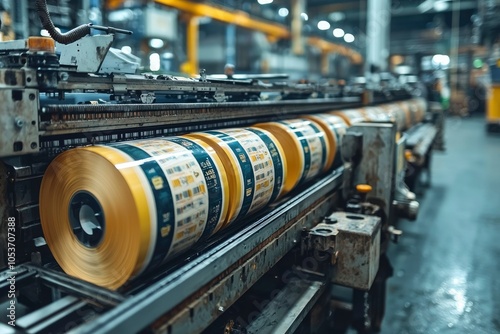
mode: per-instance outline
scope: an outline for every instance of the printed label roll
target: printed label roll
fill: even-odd
[[[340,117],[336,115],[329,114],[323,114],[305,115],[304,118],[310,119],[316,122],[321,127],[325,134],[329,144],[330,148],[330,153],[328,157],[327,163],[325,166],[325,171],[330,170],[334,163],[340,162],[340,144],[343,137],[348,127],[347,123]]]
[[[347,110],[342,110],[331,112],[331,114],[341,117],[350,127],[354,124],[363,122],[370,121],[369,119],[364,113],[361,109],[345,109]]]
[[[399,102],[396,102],[396,105],[399,106],[401,115],[401,117],[403,117],[405,121],[405,125],[403,130],[409,129],[412,125],[412,113],[411,113],[409,105],[407,101],[403,101]]]
[[[371,106],[373,107],[368,107],[364,108],[365,114],[368,117],[370,121],[375,122],[391,122],[394,120],[388,114],[384,112],[384,110],[376,106]]]
[[[98,146],[79,148],[67,151],[55,158],[45,173],[40,190],[40,214],[43,231],[49,248],[62,269],[68,274],[111,289],[118,288],[131,278],[159,265],[174,256],[186,250],[199,240],[215,233],[225,221],[228,209],[228,182],[221,162],[212,148],[203,142],[179,137],[163,138],[116,143],[108,146]]]
[[[229,207],[228,224],[249,214],[265,206],[283,194],[284,188],[283,184],[286,177],[286,169],[283,150],[274,136],[265,130],[254,128],[245,129],[229,129],[188,134],[188,137],[194,137],[206,142],[217,152],[225,168],[229,183],[231,196]]]
[[[286,193],[292,190],[297,184],[305,182],[319,175],[325,169],[330,153],[330,147],[325,135],[319,124],[311,120],[301,118],[277,122],[261,123],[255,125],[255,127],[265,129],[274,135],[284,149],[287,168],[287,176],[284,187]]]
[[[406,127],[406,115],[399,105],[398,105],[394,103],[390,103],[386,104],[382,104],[377,107],[381,109],[388,115],[392,122],[396,124],[398,131],[403,131]]]
[[[411,100],[410,100],[416,108],[416,122],[418,123],[423,121],[425,117],[425,115],[427,108],[427,104],[425,99],[421,98],[415,98]]]

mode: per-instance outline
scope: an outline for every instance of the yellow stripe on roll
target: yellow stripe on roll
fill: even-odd
[[[319,124],[311,120],[305,119],[294,119],[278,122],[260,123],[253,126],[255,127],[265,129],[274,135],[284,149],[288,168],[287,177],[285,181],[285,192],[289,192],[300,182],[305,182],[319,175],[325,168],[331,148],[326,137]]]
[[[228,213],[224,222],[221,228],[225,227],[232,222],[238,215],[241,209],[244,197],[243,173],[239,164],[238,159],[230,147],[222,140],[210,134],[200,132],[198,133],[190,133],[189,135],[185,135],[184,137],[201,142],[210,147],[215,151],[222,164],[228,183],[227,189],[230,190],[231,194],[228,198]]]
[[[369,119],[361,109],[348,109],[344,110],[334,111],[330,114],[336,115],[340,117],[350,126],[354,125],[354,124],[363,122],[370,121]]]
[[[284,189],[285,193],[290,192],[298,183],[303,172],[304,160],[304,156],[302,147],[298,139],[286,125],[275,122],[271,122],[269,123],[261,123],[254,125],[254,127],[266,130],[274,135],[283,148],[286,155],[284,155],[287,167],[287,176],[284,183]]]
[[[324,169],[325,172],[329,170],[332,166],[336,155],[340,145],[340,141],[336,140],[342,138],[344,135],[348,126],[344,119],[339,116],[331,114],[316,114],[312,115],[307,115],[303,117],[314,121],[321,127],[325,134],[330,146],[330,151],[327,162]]]
[[[231,192],[229,215],[224,227],[235,220],[251,213],[263,207],[269,203],[275,194],[280,195],[283,191],[282,184],[285,172],[283,162],[278,166],[273,163],[273,155],[266,144],[257,133],[246,129],[225,129],[204,132],[192,133],[184,137],[199,139],[209,145],[216,151],[224,166],[228,179]],[[279,145],[273,142],[277,150],[278,155],[282,156]],[[272,140],[272,135],[266,132],[267,136]],[[259,129],[261,134],[266,130]]]

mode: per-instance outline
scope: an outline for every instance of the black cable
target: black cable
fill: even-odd
[[[47,30],[50,36],[56,41],[62,44],[69,44],[74,42],[80,39],[85,36],[90,34],[90,25],[88,24],[81,25],[65,33],[61,33],[57,31],[53,23],[48,10],[46,0],[36,0],[36,8],[42,24],[42,27]]]

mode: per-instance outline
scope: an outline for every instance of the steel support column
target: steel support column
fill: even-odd
[[[382,71],[387,70],[388,66],[390,27],[391,12],[390,1],[388,0],[368,0],[367,33],[367,56],[366,67],[365,69],[367,77],[370,77],[370,72],[371,66],[374,66]]]

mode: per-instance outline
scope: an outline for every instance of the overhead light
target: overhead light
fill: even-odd
[[[308,21],[308,15],[305,13],[301,13],[301,17],[304,21]]]
[[[448,66],[450,63],[450,59],[448,55],[437,54],[432,57],[432,63],[436,66]]]
[[[290,11],[286,8],[280,8],[278,12],[279,16],[284,17],[288,16],[289,12]]]
[[[333,31],[333,36],[337,38],[339,38],[343,37],[345,33],[343,29],[339,28],[335,28]]]
[[[449,2],[447,1],[441,0],[437,0],[433,3],[433,7],[435,11],[439,12],[447,10],[449,7]]]
[[[131,54],[132,52],[132,50],[130,46],[123,46],[121,49],[122,52],[126,54]]]
[[[162,48],[164,45],[164,41],[162,39],[156,38],[152,38],[149,42],[149,46],[152,48]]]
[[[108,20],[111,22],[118,22],[123,21],[121,22],[129,21],[134,19],[134,12],[130,9],[120,9],[122,10],[117,10],[113,11],[108,14]]]
[[[263,5],[270,4],[274,1],[272,0],[257,0],[260,5]]]
[[[345,14],[342,12],[333,12],[328,15],[328,17],[329,19],[334,22],[343,21],[341,20],[345,19]]]
[[[433,0],[426,0],[419,4],[417,8],[418,8],[421,13],[427,12],[428,11],[433,8]]]
[[[173,53],[170,52],[166,52],[162,54],[162,58],[165,59],[170,59],[174,58],[174,57]]]
[[[344,41],[348,43],[352,43],[355,39],[354,35],[353,35],[349,33],[348,33],[344,35]]]
[[[158,71],[160,68],[160,55],[157,53],[153,53],[149,56],[150,64],[150,70],[153,71]]]
[[[318,22],[317,26],[319,30],[328,30],[330,27],[330,23],[328,21],[322,20]]]

